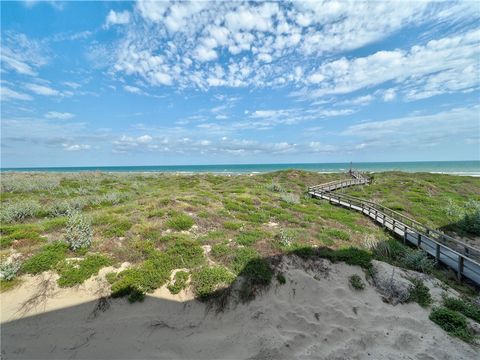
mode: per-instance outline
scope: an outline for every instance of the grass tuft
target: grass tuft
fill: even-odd
[[[214,267],[204,267],[199,270],[192,275],[192,283],[195,294],[201,299],[204,300],[219,295],[221,292],[221,287],[225,287],[231,285],[235,279],[235,276],[224,267],[220,266],[216,266]]]
[[[424,285],[423,281],[417,278],[411,278],[412,285],[410,288],[408,302],[417,302],[420,306],[425,307],[431,305],[432,299],[428,287]]]
[[[443,305],[447,308],[451,310],[457,311],[479,323],[480,323],[480,307],[468,301],[451,297],[443,297]]]
[[[453,310],[449,309],[445,307],[434,307],[429,317],[431,321],[432,321],[438,325],[448,333],[453,336],[455,336],[467,342],[471,342],[474,340],[474,336],[470,332],[468,328],[466,318],[461,314]]]
[[[189,230],[194,224],[194,220],[189,216],[185,214],[180,214],[174,216],[167,221],[167,224],[168,228],[180,231],[185,230]]]
[[[356,274],[353,275],[349,277],[349,282],[353,289],[358,290],[363,290],[365,287],[365,285],[360,276]]]
[[[177,294],[182,290],[186,288],[188,279],[190,274],[184,271],[179,271],[175,273],[175,274],[173,282],[167,287],[171,294]]]

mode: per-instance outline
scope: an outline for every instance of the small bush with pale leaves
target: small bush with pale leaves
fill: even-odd
[[[298,195],[297,194],[289,193],[282,193],[281,196],[281,200],[290,204],[298,204],[300,203],[300,199]]]
[[[0,264],[0,280],[10,281],[14,279],[17,273],[20,268],[20,263],[18,262],[9,262],[1,260],[3,261]]]
[[[66,240],[71,250],[75,251],[83,248],[87,248],[91,245],[93,237],[93,232],[92,227],[90,221],[85,218],[83,214],[77,211],[73,211],[68,213],[68,219],[66,229]]]
[[[0,215],[0,222],[7,223],[16,222],[20,222],[28,218],[36,216],[40,209],[38,203],[31,201],[25,201],[23,202],[13,203],[6,205],[2,205],[2,209]]]

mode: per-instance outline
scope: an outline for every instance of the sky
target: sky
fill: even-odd
[[[363,2],[359,1],[261,2],[171,2],[165,1],[103,2],[1,1],[1,167],[14,167],[206,164],[466,160],[480,160],[480,4],[474,1]]]

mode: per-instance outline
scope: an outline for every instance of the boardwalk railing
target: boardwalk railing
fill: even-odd
[[[373,219],[387,229],[403,238],[404,243],[410,242],[435,257],[436,261],[443,263],[455,270],[459,279],[465,276],[480,286],[480,250],[441,232],[430,228],[406,216],[379,204],[344,194],[332,193],[332,191],[350,186],[368,184],[369,180],[360,173],[354,172],[351,179],[339,180],[307,188],[308,192],[312,197],[326,200],[353,210],[359,211]]]

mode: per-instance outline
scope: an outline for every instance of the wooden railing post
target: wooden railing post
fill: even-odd
[[[417,247],[419,247],[420,249],[421,243],[421,235],[422,234],[418,233],[417,238]]]
[[[462,282],[462,278],[464,267],[464,260],[463,256],[459,255],[458,260],[458,270],[457,275],[458,281]]]
[[[436,253],[435,257],[437,264],[440,262],[440,246],[437,242],[436,247]]]
[[[404,230],[403,243],[405,244],[407,243],[407,239],[408,233],[407,228],[408,227],[404,226]]]

